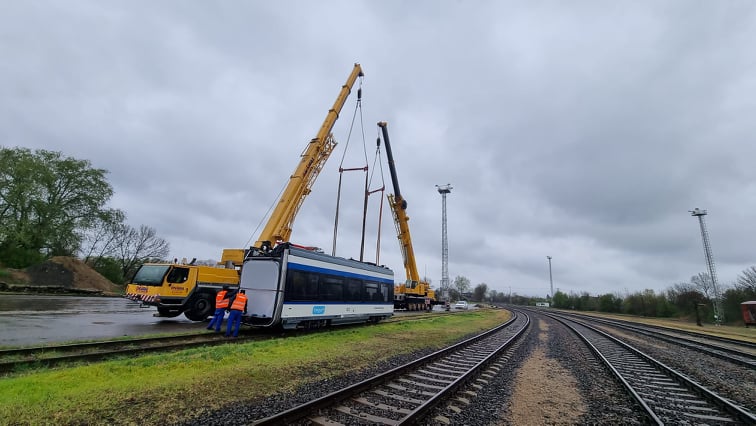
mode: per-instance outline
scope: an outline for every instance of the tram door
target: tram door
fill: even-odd
[[[267,318],[272,319],[275,311],[276,303],[278,299],[279,270],[279,262],[272,260],[250,260],[245,262],[242,270],[240,286],[245,290],[248,297],[247,312],[247,316],[254,318]]]

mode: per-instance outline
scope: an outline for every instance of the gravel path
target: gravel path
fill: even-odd
[[[506,417],[512,424],[526,424],[532,421],[535,416],[550,424],[576,424],[586,412],[588,407],[584,398],[578,390],[578,381],[570,371],[563,367],[558,359],[548,357],[549,327],[548,322],[541,320],[535,320],[539,330],[538,342],[528,358],[519,369],[514,385],[514,391]]]
[[[531,314],[531,329],[518,346],[506,356],[500,371],[479,388],[474,385],[464,391],[476,393],[464,410],[453,414],[447,409],[440,409],[433,416],[448,416],[449,424],[480,425],[587,425],[621,424],[626,425],[645,424],[645,419],[637,415],[640,409],[631,399],[587,347],[562,325],[547,317]],[[443,424],[437,420],[431,420],[426,424]]]

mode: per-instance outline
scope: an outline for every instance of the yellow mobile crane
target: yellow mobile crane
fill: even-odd
[[[200,265],[195,265],[193,261],[188,263],[151,263],[142,265],[126,288],[126,297],[139,302],[144,306],[156,306],[158,311],[157,316],[174,317],[184,313],[187,318],[194,321],[204,320],[215,311],[215,294],[225,287],[230,288],[238,288],[241,268],[246,253],[244,249],[224,249],[220,262],[225,268]],[[355,64],[353,69],[315,138],[310,141],[301,156],[300,162],[254,247],[265,251],[269,250],[278,243],[288,241],[291,234],[294,219],[304,199],[311,191],[311,187],[337,143],[330,132],[357,78],[364,76],[360,64]],[[357,95],[361,98],[361,89]]]
[[[386,122],[379,122],[378,125],[381,129],[386,150],[387,157],[394,190],[394,194],[388,194],[388,199],[393,215],[401,248],[406,275],[406,282],[400,285],[396,285],[394,291],[394,309],[419,310],[430,309],[434,304],[438,304],[435,293],[427,282],[421,280],[417,268],[408,222],[409,218],[406,212],[407,202],[401,195],[397,178],[395,165],[389,140]]]
[[[236,264],[230,259],[222,258],[222,262],[226,262],[226,268],[204,265],[196,265],[193,260],[188,263],[183,262],[163,263],[145,263],[137,271],[127,286],[125,296],[131,300],[138,302],[143,306],[155,306],[157,310],[156,317],[175,317],[183,313],[189,319],[193,321],[202,321],[215,311],[215,294],[225,287],[230,288],[238,288],[239,280],[239,268],[241,264]]]

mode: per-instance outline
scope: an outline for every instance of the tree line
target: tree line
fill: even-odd
[[[691,277],[690,282],[679,282],[660,292],[650,289],[622,295],[614,293],[592,295],[587,292],[575,293],[556,292],[551,299],[551,305],[556,308],[584,311],[594,311],[610,313],[618,313],[649,317],[669,317],[695,319],[701,321],[714,322],[714,312],[712,305],[715,296],[712,281],[708,273],[700,273]],[[721,288],[721,303],[726,323],[741,323],[741,302],[756,300],[756,266],[751,266],[740,273],[734,282]],[[469,279],[462,277],[456,277],[451,293],[454,298],[464,298],[465,294],[469,296],[469,300],[477,302],[506,303],[518,305],[533,305],[537,302],[548,302],[550,298],[530,297],[490,290],[484,282],[471,289]]]
[[[613,294],[592,296],[587,293],[575,294],[555,293],[552,305],[557,308],[627,314],[650,317],[670,317],[697,318],[709,322],[714,322],[714,312],[712,304],[715,297],[711,279],[707,273],[700,273],[690,278],[690,282],[683,282],[675,284],[663,291],[657,293],[652,289],[627,294],[623,297]],[[734,283],[722,286],[720,299],[725,321],[729,323],[741,323],[741,302],[756,300],[756,267],[752,266],[741,272]]]
[[[24,268],[56,256],[79,257],[114,283],[122,284],[144,261],[166,258],[169,252],[169,243],[157,236],[156,230],[145,225],[136,228],[126,223],[126,215],[122,210],[106,207],[114,192],[106,178],[107,170],[92,167],[91,161],[72,158],[55,151],[2,147],[0,151],[0,265],[12,268]]]

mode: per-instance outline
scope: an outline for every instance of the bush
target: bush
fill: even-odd
[[[110,281],[115,284],[121,285],[125,283],[125,279],[119,262],[113,258],[105,257],[101,257],[89,262],[91,267]]]
[[[45,256],[38,251],[38,250],[14,247],[2,246],[0,249],[0,261],[9,268],[22,269],[32,265],[40,263],[45,260]]]

